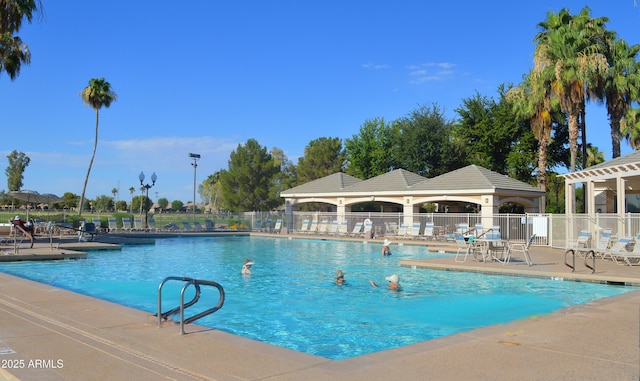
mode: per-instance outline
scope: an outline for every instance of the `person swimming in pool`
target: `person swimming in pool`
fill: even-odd
[[[386,277],[385,279],[389,282],[388,287],[391,290],[398,291],[402,290],[399,282],[399,278],[397,274],[393,274],[393,275]],[[370,283],[371,285],[377,288],[379,288],[379,287],[371,278]]]
[[[251,266],[255,263],[250,260],[252,259],[245,259],[244,263],[242,267],[242,274],[244,275],[248,275],[252,274],[251,270]]]
[[[386,239],[385,239],[383,243],[382,252],[382,256],[390,256],[391,254],[390,246],[391,242],[390,240]]]
[[[336,278],[335,283],[340,286],[344,285],[346,282],[344,278],[344,274],[341,269],[340,271],[338,268],[335,273]]]

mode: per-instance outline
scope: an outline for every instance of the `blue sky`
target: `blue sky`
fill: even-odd
[[[631,1],[467,1],[432,2],[420,0],[392,1],[279,0],[267,1],[127,1],[43,0],[46,18],[24,26],[19,34],[32,51],[32,61],[14,82],[4,73],[0,74],[0,121],[4,135],[0,147],[3,159],[13,150],[25,152],[32,160],[24,175],[24,188],[61,195],[68,191],[80,195],[93,146],[95,114],[78,96],[90,78],[105,77],[118,95],[118,101],[101,110],[99,143],[86,194],[88,198],[111,194],[112,188],[120,188],[119,199],[130,200],[129,187],[139,188],[138,174],[156,172],[159,180],[149,195],[155,201],[159,197],[187,202],[193,199],[193,169],[188,152],[202,154],[197,170],[197,184],[216,171],[227,168],[230,152],[252,137],[266,148],[279,147],[295,163],[309,141],[322,137],[352,138],[367,119],[381,117],[390,121],[406,115],[421,104],[438,103],[452,119],[462,100],[478,93],[493,97],[501,83],[519,83],[532,65],[533,39],[547,13],[567,7],[575,14],[588,4],[594,17],[608,16],[608,27],[631,44],[640,44],[640,9]],[[590,105],[587,114],[588,139],[611,159],[609,126],[604,106]],[[632,150],[623,142],[623,154]]]

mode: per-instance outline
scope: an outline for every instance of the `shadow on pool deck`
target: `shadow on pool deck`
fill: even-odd
[[[157,329],[155,315],[5,274],[0,274],[0,379],[45,380],[104,380],[123,379],[148,380],[168,379],[185,380],[359,380],[419,379],[445,380],[507,380],[594,379],[637,380],[640,374],[639,329],[640,292],[636,291],[570,308],[548,315],[538,316],[341,361],[334,361],[297,352],[195,325],[186,326],[187,335],[179,335],[179,326],[169,323]],[[575,273],[564,265],[563,251],[535,248],[531,250],[534,264],[531,268],[516,258],[511,264],[466,262],[457,264],[452,257],[400,262],[404,265],[451,271],[475,271],[615,283],[640,284],[640,268],[618,265],[598,259],[595,275],[578,260]],[[41,247],[39,243],[33,251],[49,251],[49,246]]]

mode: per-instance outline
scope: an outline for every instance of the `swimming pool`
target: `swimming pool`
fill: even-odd
[[[226,300],[222,309],[196,323],[264,342],[336,360],[349,358],[487,326],[547,313],[566,307],[634,290],[629,287],[606,286],[597,284],[440,271],[399,267],[399,260],[435,256],[423,246],[392,246],[392,257],[381,257],[381,243],[286,239],[260,237],[199,237],[158,239],[155,245],[124,246],[122,251],[91,252],[86,260],[6,263],[0,264],[1,271],[154,313],[157,307],[157,287],[167,276],[185,276],[219,282],[225,288]],[[215,305],[218,299],[218,291],[204,289],[201,301],[186,312],[186,317]],[[370,286],[369,278],[384,286],[384,278],[393,273],[399,274],[404,291],[396,292]],[[181,285],[168,283],[163,291],[163,308],[176,306]],[[244,258],[251,258],[255,263],[252,276],[240,275]],[[345,271],[347,286],[337,286],[332,282],[336,268]]]

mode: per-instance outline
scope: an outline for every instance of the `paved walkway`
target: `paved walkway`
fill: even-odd
[[[180,335],[178,326],[169,323],[157,329],[155,317],[147,313],[5,274],[0,275],[0,380],[112,380],[116,379],[149,380],[396,380],[495,380],[638,380],[640,375],[639,331],[640,291],[633,292],[562,310],[556,313],[494,326],[342,361],[334,361],[289,350],[195,325],[187,325],[187,335]],[[518,257],[508,264],[475,262],[455,263],[453,257],[415,261],[402,261],[402,265],[453,271],[475,271],[623,284],[640,284],[640,268],[619,265],[598,259],[595,275],[579,261],[575,273],[565,266],[562,251],[533,248],[532,253],[534,266],[529,267]],[[38,243],[33,251],[51,252],[49,245]]]

